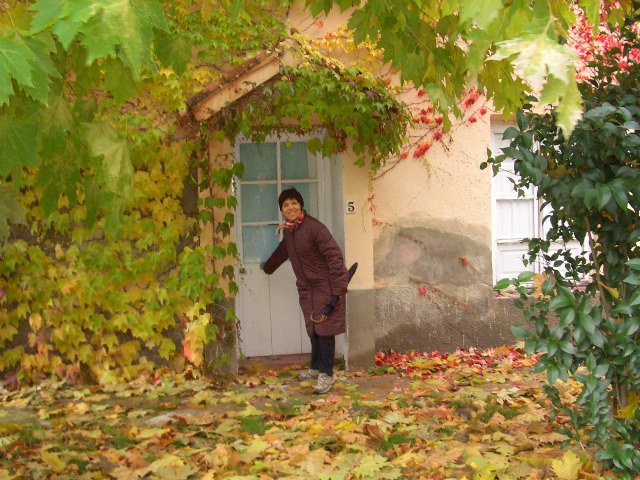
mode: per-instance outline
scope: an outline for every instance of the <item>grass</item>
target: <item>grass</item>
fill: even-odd
[[[241,417],[241,428],[243,432],[253,435],[263,435],[270,427],[264,420],[263,416],[257,415],[249,415],[251,416]]]

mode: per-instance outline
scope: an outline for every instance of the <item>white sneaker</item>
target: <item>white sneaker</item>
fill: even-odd
[[[298,379],[301,380],[306,380],[315,379],[319,377],[320,372],[314,369],[309,368],[309,369],[298,374]]]
[[[323,394],[328,392],[331,388],[335,381],[334,377],[323,373],[320,373],[318,377],[316,385],[314,390],[316,394]]]

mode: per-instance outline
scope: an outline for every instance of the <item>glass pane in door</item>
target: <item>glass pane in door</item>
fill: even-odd
[[[315,178],[317,175],[317,164],[315,158],[309,154],[306,142],[290,142],[281,144],[281,161],[282,179],[300,179]]]
[[[244,165],[244,173],[242,177],[243,181],[262,180],[275,180],[277,177],[277,168],[276,143],[244,143],[239,146],[240,160]]]
[[[242,223],[253,222],[274,222],[278,220],[279,216],[277,197],[277,185],[274,183],[270,184],[241,184],[241,215]]]
[[[243,263],[257,263],[266,260],[276,248],[279,242],[276,225],[269,225],[265,226],[244,226],[242,229],[242,241]]]

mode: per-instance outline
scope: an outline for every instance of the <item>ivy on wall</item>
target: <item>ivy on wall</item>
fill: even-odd
[[[0,12],[0,49],[33,35],[48,41],[50,59],[36,72],[51,83],[39,82],[38,87],[48,89],[48,99],[33,94],[16,71],[13,96],[4,97],[0,110],[0,130],[10,145],[25,144],[26,152],[0,147],[0,161],[11,169],[0,171],[0,194],[9,211],[0,211],[0,226],[8,236],[0,251],[0,372],[11,386],[53,375],[72,383],[83,379],[102,382],[132,378],[165,364],[173,368],[218,368],[227,358],[223,347],[234,341],[235,314],[231,301],[237,291],[232,264],[238,253],[231,237],[236,201],[230,188],[234,177],[242,175],[242,164],[209,164],[208,152],[209,124],[203,124],[196,138],[172,142],[177,112],[185,107],[185,99],[220,77],[220,72],[240,64],[265,48],[270,49],[288,35],[281,12],[266,1],[247,2],[241,12],[210,11],[210,2],[149,2],[154,10],[145,10],[144,2],[133,5],[136,22],[150,21],[145,15],[153,11],[154,49],[145,50],[148,60],[132,66],[116,47],[123,34],[117,21],[102,25],[116,43],[100,54],[82,32],[98,20],[92,17],[74,31],[78,41],[63,44],[51,31],[67,31],[69,11],[48,9],[46,3],[18,4]],[[286,68],[270,83],[246,97],[214,120],[218,133],[233,139],[239,132],[258,140],[272,132],[308,133],[323,128],[325,136],[311,147],[328,155],[344,150],[350,137],[361,164],[371,155],[374,170],[402,144],[406,114],[381,82],[363,69],[350,68],[314,52],[296,37],[305,61],[296,68]],[[200,243],[205,229],[214,233],[210,246]],[[205,359],[205,346],[215,344],[215,357]],[[37,13],[38,28],[29,33]],[[97,8],[97,15],[115,13]]]
[[[372,173],[377,172],[386,159],[398,154],[406,139],[407,127],[411,117],[407,107],[398,101],[383,80],[363,68],[356,66],[348,66],[315,50],[299,35],[294,35],[294,48],[301,61],[296,67],[283,66],[278,75],[211,119],[212,128],[233,142],[239,133],[255,141],[262,141],[271,133],[284,133],[302,135],[322,131],[323,135],[309,142],[309,149],[327,156],[344,151],[347,147],[347,142],[357,158],[356,163],[360,166],[368,165]]]

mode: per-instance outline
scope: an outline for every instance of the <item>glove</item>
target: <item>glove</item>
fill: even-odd
[[[325,307],[322,313],[322,315],[327,316],[334,310],[337,305],[339,298],[337,295],[333,295],[328,303],[325,304]]]

